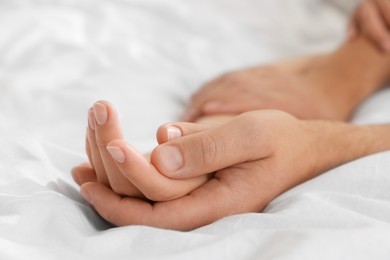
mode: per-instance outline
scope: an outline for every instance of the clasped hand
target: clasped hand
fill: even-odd
[[[272,110],[255,111],[242,114],[222,124],[212,127],[205,124],[181,123],[173,123],[161,126],[157,132],[158,145],[149,156],[143,156],[123,140],[116,111],[108,102],[97,102],[90,111],[86,145],[89,163],[76,167],[73,171],[74,178],[81,187],[81,193],[94,207],[103,218],[116,225],[124,225],[141,224],[165,228],[187,230],[202,226],[229,215],[248,212],[259,212],[276,196],[291,187],[305,180],[310,173],[319,170],[316,164],[316,142],[319,138],[314,128],[321,127],[316,123],[301,121],[286,113]]]

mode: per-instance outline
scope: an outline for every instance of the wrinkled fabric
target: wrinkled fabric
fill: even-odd
[[[77,186],[70,177],[71,167],[87,160],[84,150],[84,139],[88,108],[98,99],[107,99],[117,106],[127,140],[143,153],[156,145],[154,134],[158,126],[165,122],[177,120],[183,113],[189,96],[205,82],[222,73],[279,59],[320,52],[329,52],[343,41],[348,12],[339,8],[334,1],[310,0],[185,0],[0,0],[0,259],[209,259],[290,259],[388,259],[390,252],[390,153],[381,153],[346,164],[297,187],[276,198],[262,214],[246,214],[228,217],[191,232],[179,232],[140,226],[113,228],[101,219],[79,195]],[[390,122],[390,92],[385,90],[368,100],[357,112],[354,121],[359,124]]]

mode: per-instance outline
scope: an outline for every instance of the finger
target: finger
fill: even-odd
[[[94,113],[92,107],[89,111],[88,115],[89,119],[89,126],[87,132],[87,137],[89,148],[89,150],[87,147],[87,153],[91,158],[92,163],[91,164],[95,170],[97,177],[97,181],[107,186],[111,186],[110,185],[103,163],[101,159],[100,152],[97,143],[96,144],[95,127],[96,123],[95,122],[95,118]]]
[[[203,105],[201,109],[205,115],[226,114],[239,114],[248,111],[260,109],[268,108],[263,100],[267,100],[267,95],[262,92],[260,96],[256,96],[255,93],[251,92],[242,91],[242,92],[235,95],[226,95],[222,94],[221,96],[215,97],[212,98]]]
[[[203,184],[208,180],[208,176],[206,175],[184,180],[172,180],[160,174],[152,164],[146,160],[144,156],[139,153],[133,148],[122,140],[114,140],[108,144],[107,149],[115,160],[118,168],[125,177],[129,180],[149,199],[153,201],[166,201],[175,199],[186,195],[191,191]]]
[[[119,194],[130,196],[142,196],[139,191],[129,180],[124,177],[109,153],[106,148],[108,143],[117,139],[123,139],[123,137],[116,111],[111,104],[106,101],[99,101],[94,104],[93,108],[95,119],[95,128],[96,142],[105,171],[112,189]]]
[[[86,153],[90,164],[92,167],[93,169],[94,167],[92,158],[92,154],[90,145],[88,135],[88,130],[89,132],[88,128],[87,128],[85,144]]]
[[[269,112],[258,111],[243,114],[228,122],[221,126],[217,127],[195,134],[175,139],[159,146],[152,152],[151,159],[152,164],[156,167],[159,172],[171,178],[177,179],[193,177],[216,171],[232,165],[247,161],[264,158],[270,155],[270,146],[267,142],[269,137],[262,135],[262,128],[269,127],[268,121],[272,122],[274,113]],[[265,115],[260,118],[259,115]]]
[[[166,142],[184,136],[200,132],[209,128],[211,128],[206,125],[192,123],[188,123],[183,122],[179,123],[171,123],[163,125],[157,130],[157,135],[156,135],[158,143],[161,144]]]
[[[263,66],[261,67],[251,68],[244,71],[229,73],[222,76],[216,81],[212,84],[205,87],[203,92],[196,96],[191,105],[197,112],[197,116],[191,117],[192,121],[199,119],[199,117],[206,114],[204,110],[204,106],[208,103],[213,100],[225,99],[230,100],[234,99],[241,95],[247,93],[248,89],[253,89],[255,81],[254,82],[253,73],[260,77],[262,81],[267,81],[273,77],[275,69],[273,66]]]
[[[360,14],[361,26],[364,33],[379,46],[382,50],[387,52],[390,51],[390,43],[388,34],[386,26],[383,20],[379,11],[376,7],[372,2],[366,1],[362,10]]]
[[[244,204],[252,200],[246,199],[246,202],[242,199],[244,192],[236,192],[245,187],[238,187],[235,191],[230,189],[228,185],[215,179],[213,179],[196,190],[189,195],[172,201],[151,204],[142,200],[128,197],[124,198],[121,197],[105,186],[95,183],[87,183],[82,186],[81,193],[85,199],[91,203],[99,214],[109,222],[118,226],[135,225],[147,225],[161,228],[181,230],[185,231],[209,224],[225,216],[240,213],[259,210],[254,207],[245,207]]]
[[[80,186],[85,183],[90,182],[96,182],[97,180],[96,174],[93,168],[88,164],[82,164],[72,169],[72,176],[76,183]]]

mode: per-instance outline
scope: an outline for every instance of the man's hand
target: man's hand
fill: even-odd
[[[183,230],[190,230],[213,222],[223,217],[235,214],[260,211],[275,197],[288,189],[338,165],[354,159],[390,148],[389,126],[364,127],[335,122],[317,121],[302,121],[284,112],[264,110],[245,113],[220,126],[208,128],[198,125],[175,123],[176,127],[183,129],[183,136],[163,143],[154,150],[151,156],[152,163],[158,171],[171,179],[186,180],[214,172],[214,177],[187,195],[170,201],[152,203],[142,199],[119,195],[108,187],[94,181],[96,178],[93,171],[79,171],[75,174],[81,186],[81,193],[93,206],[104,219],[116,225],[146,225],[164,228]],[[144,178],[144,182],[148,182],[149,175],[138,174],[140,179]]]

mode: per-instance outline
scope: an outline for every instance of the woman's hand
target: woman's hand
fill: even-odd
[[[125,196],[144,198],[154,201],[165,201],[184,196],[207,181],[209,175],[204,175],[184,180],[174,180],[161,175],[155,167],[150,163],[149,156],[144,156],[140,154],[128,144],[124,140],[121,131],[117,114],[112,105],[104,101],[98,101],[89,111],[89,125],[87,130],[86,149],[89,160],[89,164],[83,164],[73,169],[73,174],[74,178],[77,183],[82,183],[86,180],[85,177],[93,176],[92,180],[111,188],[115,193]],[[185,125],[181,125],[181,129],[168,124],[159,129],[158,136],[158,141],[161,143],[182,136],[182,131],[186,129]],[[197,129],[202,129],[200,125]]]
[[[390,52],[390,1],[386,0],[363,0],[361,4],[357,7],[351,19],[349,27],[348,35],[348,39],[351,40],[355,39],[361,33],[362,33],[372,40],[380,49],[388,53]]]
[[[175,127],[181,128],[183,136],[161,144],[151,154],[151,162],[159,172],[170,179],[185,180],[198,177],[213,172],[215,176],[187,195],[170,201],[152,203],[142,199],[119,195],[106,186],[94,181],[94,171],[78,171],[75,176],[80,182],[82,196],[89,201],[103,218],[116,225],[143,225],[182,230],[190,230],[213,222],[223,217],[235,214],[261,211],[274,198],[288,189],[338,165],[354,159],[390,148],[389,126],[364,127],[335,122],[317,121],[302,121],[284,112],[264,110],[245,113],[219,126],[209,128],[202,125],[175,123]],[[150,176],[139,172],[140,182],[149,182]]]

